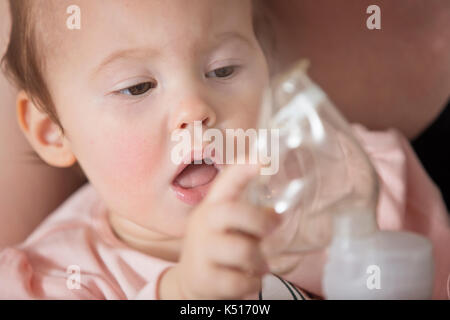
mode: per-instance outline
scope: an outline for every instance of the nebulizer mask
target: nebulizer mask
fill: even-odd
[[[259,175],[250,184],[247,190],[248,200],[259,206],[273,209],[283,217],[281,225],[261,244],[272,272],[282,274],[301,267],[302,257],[312,252],[323,249],[327,249],[327,260],[322,281],[323,291],[326,299],[424,299],[432,297],[433,269],[432,247],[428,239],[413,233],[405,232],[381,231],[377,228],[376,213],[378,194],[378,177],[368,157],[353,135],[350,127],[324,93],[306,74],[307,62],[302,61],[273,81],[270,90],[266,91],[261,110],[259,127],[269,132],[259,136],[254,146],[261,154],[278,153],[277,171]],[[278,145],[274,146],[274,133],[278,139]]]

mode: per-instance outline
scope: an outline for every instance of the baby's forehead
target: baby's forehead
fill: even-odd
[[[64,24],[67,18],[66,14],[69,2],[65,0],[57,1],[59,0],[35,0],[26,2],[28,4],[29,16],[33,23],[32,23],[37,40],[38,46],[40,51],[47,51],[44,49],[50,49],[53,45],[57,43],[61,44],[61,42],[64,38],[66,24]]]
[[[184,52],[188,54],[194,50],[200,50],[214,46],[216,42],[210,41],[213,35],[233,31],[238,31],[251,37],[252,31],[252,8],[250,0],[169,0],[74,0],[38,0],[39,5],[36,16],[41,47],[47,63],[47,72],[53,72],[62,68],[67,72],[72,72],[73,68],[95,69],[109,52],[136,47],[146,47],[164,54],[172,52]],[[67,9],[75,4],[79,8],[80,20],[80,29],[67,29],[67,22],[74,13],[68,13]]]
[[[212,25],[226,21],[231,23],[236,22],[243,13],[250,12],[252,7],[252,0],[188,0],[117,0],[113,1],[109,0],[27,0],[28,7],[32,8],[33,15],[36,20],[37,26],[41,25],[48,26],[52,24],[55,29],[51,31],[63,30],[71,16],[77,14],[81,20],[89,22],[88,27],[91,28],[96,24],[109,19],[108,18],[120,16],[131,18],[128,22],[131,24],[140,20],[147,20],[151,18],[160,22],[164,21],[175,26],[180,19],[194,21],[193,26],[208,23]],[[110,26],[112,30],[115,25],[113,22]],[[77,12],[73,12],[73,8],[78,8]]]
[[[206,35],[211,32],[222,27],[223,31],[229,31],[233,29],[243,29],[251,26],[251,0],[245,0],[154,0],[118,0],[114,1],[106,0],[36,0],[33,5],[35,14],[36,28],[49,54],[54,50],[60,50],[85,38],[102,37],[109,37],[117,41],[121,41],[144,36],[149,39],[154,39],[160,47],[169,34],[179,33],[180,37],[189,32]],[[74,13],[79,15],[80,29],[76,30],[68,28],[68,21],[73,18]],[[74,7],[80,8],[78,12],[67,10]],[[116,34],[116,38],[110,36]]]

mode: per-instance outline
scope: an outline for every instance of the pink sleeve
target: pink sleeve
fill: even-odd
[[[380,178],[381,186],[380,200],[377,212],[377,219],[380,229],[389,230],[407,230],[421,234],[429,238],[433,245],[435,262],[435,277],[433,299],[449,299],[450,263],[450,225],[448,213],[439,190],[426,173],[407,140],[397,131],[392,129],[384,132],[372,133],[360,126],[354,126],[355,130],[372,160]]]
[[[151,281],[144,286],[139,292],[134,299],[137,300],[160,300],[159,293],[159,287],[161,279],[165,272],[169,270],[171,266],[169,266],[162,270],[158,276],[154,281]]]
[[[17,299],[21,300],[28,299],[92,299],[101,298],[96,296],[94,292],[90,292],[87,288],[83,288],[75,290],[69,290],[66,283],[67,279],[64,275],[52,277],[48,282],[47,276],[35,269],[31,264],[26,254],[18,249],[8,248],[0,252],[0,299]],[[46,280],[44,284],[44,277]]]
[[[30,299],[45,300],[54,300],[58,299],[71,300],[127,299],[148,300],[158,299],[158,287],[161,276],[169,267],[168,266],[160,267],[155,278],[146,282],[144,286],[140,287],[133,296],[127,296],[114,281],[101,274],[96,275],[88,274],[81,274],[81,277],[88,278],[87,282],[83,280],[78,288],[70,287],[68,272],[56,266],[52,268],[32,265],[31,260],[24,251],[14,248],[7,248],[0,252],[0,300],[26,300]]]

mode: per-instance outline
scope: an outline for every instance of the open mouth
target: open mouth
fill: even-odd
[[[180,166],[176,175],[172,182],[172,188],[175,192],[178,199],[190,205],[197,205],[206,195],[219,170],[215,163],[209,158],[204,159],[195,161],[192,159],[191,163]]]

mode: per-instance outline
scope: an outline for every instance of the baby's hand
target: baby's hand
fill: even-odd
[[[217,178],[208,195],[200,205],[193,211],[188,224],[182,252],[179,264],[168,271],[172,278],[172,286],[178,286],[179,298],[192,299],[240,299],[251,293],[259,291],[261,287],[261,277],[269,271],[260,249],[260,240],[277,226],[279,222],[279,218],[277,214],[271,211],[259,209],[242,201],[240,197],[250,179],[258,173],[259,166],[237,165],[225,169]]]

